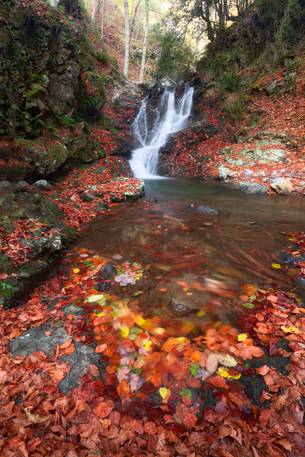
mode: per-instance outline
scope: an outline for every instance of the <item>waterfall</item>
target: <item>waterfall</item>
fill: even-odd
[[[186,127],[193,105],[194,88],[186,85],[183,95],[176,101],[176,93],[175,89],[166,89],[162,95],[158,106],[153,124],[150,130],[148,126],[148,97],[142,100],[141,106],[137,115],[133,123],[133,133],[140,146],[132,152],[132,156],[130,160],[130,165],[135,177],[142,178],[157,178],[157,168],[160,149],[165,145],[170,135],[179,131]]]

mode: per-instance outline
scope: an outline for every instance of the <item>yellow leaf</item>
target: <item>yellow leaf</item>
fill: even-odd
[[[220,376],[226,379],[233,380],[238,380],[241,376],[241,374],[240,373],[236,375],[230,375],[228,369],[224,368],[225,367],[220,367],[219,369],[218,367],[217,374]]]
[[[147,351],[149,351],[152,345],[152,341],[150,340],[145,340],[144,345],[143,343],[143,348]]]
[[[281,265],[277,263],[273,263],[272,266],[272,267],[276,269],[280,269],[281,267]]]
[[[248,337],[247,333],[243,333],[239,334],[237,338],[239,342],[241,342],[245,341]]]
[[[159,389],[159,393],[161,397],[163,400],[167,400],[169,398],[170,394],[170,390],[165,387],[160,387]]]
[[[137,315],[135,318],[135,322],[139,327],[140,325],[140,327],[144,325],[146,321],[141,315]]]
[[[78,274],[80,271],[80,269],[78,268],[74,268],[73,271],[73,273]]]
[[[197,317],[201,317],[205,316],[206,312],[203,310],[201,310],[196,313]]]
[[[129,334],[129,327],[125,326],[124,326],[120,328],[120,332],[122,337],[127,338]]]
[[[285,333],[299,334],[301,333],[300,329],[292,325],[293,326],[284,327],[286,326],[281,326],[282,331]]]
[[[99,294],[97,295],[92,295],[88,297],[87,298],[88,303],[94,303],[99,301],[105,298],[103,294]]]

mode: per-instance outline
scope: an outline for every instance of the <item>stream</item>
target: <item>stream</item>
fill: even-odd
[[[138,285],[140,306],[143,312],[150,315],[162,315],[169,319],[191,314],[197,319],[195,312],[203,309],[207,319],[216,319],[233,324],[238,314],[240,286],[246,283],[258,288],[266,289],[271,286],[278,286],[287,290],[296,287],[296,280],[291,269],[287,275],[286,265],[279,266],[277,255],[287,247],[287,232],[301,230],[304,223],[305,201],[294,197],[275,198],[271,196],[250,195],[239,192],[223,184],[210,184],[194,179],[184,179],[146,180],[146,198],[115,209],[111,214],[104,216],[90,225],[78,243],[78,247],[93,250],[107,258],[121,258],[143,265],[148,277]],[[216,210],[214,214],[206,214],[212,210]]]

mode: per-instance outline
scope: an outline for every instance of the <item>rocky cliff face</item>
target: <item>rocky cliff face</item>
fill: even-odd
[[[57,9],[50,7],[46,1],[4,0],[0,6],[0,60],[1,64],[0,83],[1,96],[0,105],[0,139],[13,140],[18,136],[19,142],[12,142],[5,154],[2,147],[2,159],[13,158],[24,161],[27,172],[44,175],[54,171],[69,158],[88,161],[102,155],[102,150],[92,154],[92,149],[99,147],[88,142],[89,159],[83,150],[81,155],[75,146],[71,149],[71,137],[75,137],[75,127],[80,135],[80,122],[94,120],[100,116],[100,110],[105,101],[105,77],[95,71],[95,63],[105,57],[96,51],[88,39],[86,18],[78,0],[61,0]],[[66,131],[65,139],[62,140],[62,129],[70,128],[70,132]],[[51,164],[45,166],[46,161]]]

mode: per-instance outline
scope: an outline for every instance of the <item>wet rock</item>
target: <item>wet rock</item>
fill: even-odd
[[[111,282],[109,281],[102,281],[98,283],[98,290],[101,292],[105,292],[111,288]]]
[[[295,259],[294,258],[292,255],[286,252],[281,252],[278,258],[279,263],[282,264],[286,264],[293,263]]]
[[[202,214],[212,215],[215,216],[219,215],[219,211],[206,205],[202,205],[198,207],[197,206],[196,211]]]
[[[90,346],[75,342],[75,349],[73,353],[69,355],[62,357],[61,361],[67,362],[70,367],[69,373],[59,384],[59,388],[64,395],[68,395],[70,391],[79,385],[82,377],[88,370],[89,365],[96,365],[99,370],[101,377],[104,371],[104,365],[101,360],[100,356],[96,353],[94,348]]]
[[[88,191],[84,191],[80,196],[80,199],[85,202],[90,202],[94,200],[95,200],[96,197],[95,196],[92,192]]]
[[[85,313],[84,309],[73,304],[71,304],[62,308],[62,310],[65,316],[66,316],[70,314],[76,316],[81,316],[85,314]]]
[[[244,182],[240,182],[238,185],[239,190],[249,194],[266,194],[268,190],[268,188],[267,187],[263,185],[258,183]]]
[[[240,380],[241,382],[244,386],[245,391],[247,395],[252,401],[255,405],[260,406],[262,406],[261,397],[264,390],[268,391],[267,390],[267,386],[262,376],[255,375],[253,376],[242,376]]]
[[[51,188],[51,186],[47,180],[43,179],[41,180],[39,180],[34,183],[35,184],[33,185],[39,189],[43,190],[47,190]]]
[[[221,180],[225,180],[229,178],[231,178],[235,176],[235,172],[232,171],[228,168],[223,165],[222,164],[219,168],[218,166],[218,178]]]
[[[35,239],[31,240],[29,244],[31,245],[32,250],[35,255],[40,254],[45,251],[52,253],[56,252],[61,251],[62,247],[62,239],[60,235],[53,235],[55,236],[46,237],[42,237]]]
[[[117,271],[115,264],[108,262],[102,268],[99,273],[99,279],[103,281],[108,280],[110,280],[116,275]]]
[[[277,178],[270,183],[271,188],[279,194],[282,195],[289,195],[293,190],[293,186],[290,180],[289,179]]]
[[[69,336],[63,328],[56,328],[49,324],[45,324],[38,327],[32,328],[28,330],[21,335],[12,340],[9,346],[10,352],[15,356],[21,355],[23,356],[27,356],[34,352],[41,351],[50,356],[56,348],[56,346],[65,343]],[[50,333],[50,335],[46,335],[46,332]]]
[[[109,210],[109,205],[108,205],[105,203],[98,203],[96,207],[96,211],[104,211]]]
[[[183,316],[187,315],[193,312],[194,310],[190,308],[187,304],[181,302],[174,298],[173,298],[170,303],[171,308],[175,313],[176,315]]]

